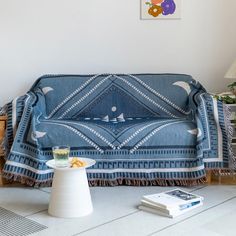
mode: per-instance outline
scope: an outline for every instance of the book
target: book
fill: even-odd
[[[138,208],[141,210],[156,214],[167,217],[172,218],[174,218],[190,211],[191,210],[192,210],[203,205],[203,202],[202,201],[197,204],[196,204],[191,207],[185,209],[181,211],[181,210],[174,212],[168,213],[162,210],[166,210],[162,208],[161,207],[158,211],[158,208],[154,209],[156,208],[147,207],[149,206],[140,205]]]
[[[139,207],[139,209],[164,216],[166,216],[172,218],[183,214],[202,205],[203,203],[203,197],[195,194],[190,193],[180,189],[175,189],[173,190],[172,190],[156,194],[147,195],[143,196],[141,200],[141,204]]]
[[[157,207],[165,209],[178,208],[179,210],[184,209],[191,207],[190,208],[194,205],[194,203],[202,202],[203,201],[203,197],[198,195],[193,194],[180,189],[176,189],[172,190],[156,194],[147,195],[143,196],[141,202],[145,200],[145,204],[149,203],[154,205]]]
[[[180,208],[178,206],[176,207],[167,208],[159,207],[156,205],[151,203],[144,200],[142,200],[141,203],[142,206],[148,207],[153,209],[156,210],[160,211],[166,214],[172,215],[180,212],[185,210],[189,208],[192,208],[196,205],[198,205],[202,203],[202,201],[200,201],[192,202],[188,204],[183,208],[184,207]]]

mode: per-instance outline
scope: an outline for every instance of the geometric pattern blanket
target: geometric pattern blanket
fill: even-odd
[[[134,75],[120,74],[101,74],[99,75],[47,75],[39,78],[28,92],[5,105],[0,111],[8,116],[6,136],[3,144],[6,154],[6,162],[4,168],[4,177],[34,186],[43,186],[50,185],[53,177],[53,170],[46,166],[46,161],[52,159],[52,147],[58,145],[69,145],[71,149],[70,156],[81,156],[96,159],[96,164],[87,170],[88,179],[91,186],[140,185],[191,185],[205,182],[206,169],[219,169],[227,171],[235,168],[235,160],[233,156],[231,146],[232,132],[229,119],[229,112],[221,102],[214,99],[202,86],[188,75],[176,74],[138,74]]]

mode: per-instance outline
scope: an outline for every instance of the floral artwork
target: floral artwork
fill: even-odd
[[[181,16],[181,0],[141,0],[141,18],[144,19],[179,19]]]

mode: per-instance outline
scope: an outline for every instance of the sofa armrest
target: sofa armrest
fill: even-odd
[[[198,131],[198,135],[197,139],[198,143],[197,147],[198,151],[198,156],[203,158],[205,165],[206,169],[223,169],[227,170],[231,169],[235,169],[235,158],[232,151],[231,140],[232,142],[232,129],[230,123],[230,112],[227,106],[210,94],[206,92],[201,92],[196,94],[194,98],[195,108],[195,118],[197,125]]]

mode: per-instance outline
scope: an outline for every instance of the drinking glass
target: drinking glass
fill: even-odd
[[[68,167],[69,165],[69,159],[70,147],[68,146],[54,146],[53,148],[52,146],[53,155],[55,162],[55,166],[58,167]]]

